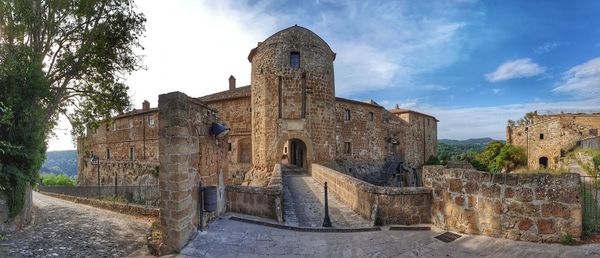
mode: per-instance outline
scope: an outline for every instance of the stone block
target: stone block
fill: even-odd
[[[501,190],[500,186],[496,184],[484,183],[483,182],[480,186],[480,191],[482,195],[483,196],[489,198],[500,198],[500,194]]]
[[[518,229],[521,230],[526,231],[530,229],[533,224],[533,222],[528,218],[521,218],[519,221],[518,225]]]
[[[550,219],[539,219],[537,222],[538,233],[541,234],[553,234],[556,232],[554,228],[554,220]]]
[[[449,191],[452,192],[462,192],[462,179],[449,179]]]
[[[470,181],[465,182],[464,188],[464,192],[468,194],[474,194],[478,193],[479,189],[479,185],[477,181],[473,180],[468,180]]]
[[[553,217],[558,217],[567,219],[571,217],[571,213],[569,207],[561,203],[555,202],[550,202],[548,203],[542,204],[541,209],[542,214],[541,212],[542,217],[546,218]]]

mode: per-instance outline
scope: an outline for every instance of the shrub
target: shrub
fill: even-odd
[[[567,234],[566,235],[562,235],[560,238],[560,243],[564,245],[568,245],[570,246],[575,244],[576,242],[576,241],[571,235]]]
[[[53,174],[44,174],[40,176],[40,178],[41,184],[45,186],[76,186],[76,183],[74,179],[64,174],[57,175]]]

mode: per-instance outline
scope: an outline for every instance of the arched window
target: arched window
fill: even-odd
[[[300,53],[298,52],[291,52],[290,55],[290,66],[293,68],[300,68]]]

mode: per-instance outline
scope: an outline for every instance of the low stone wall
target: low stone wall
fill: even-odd
[[[226,187],[227,211],[235,212],[272,219],[283,222],[283,189],[281,173],[281,168],[278,163],[274,168],[270,181],[267,187],[246,186],[234,185],[227,185]]]
[[[28,186],[25,192],[23,210],[22,208],[21,212],[12,218],[10,218],[10,213],[8,204],[6,196],[0,193],[0,233],[4,233],[17,231],[30,224],[32,216],[32,190],[30,186]]]
[[[318,164],[312,164],[312,177],[320,184],[327,182],[329,191],[360,215],[368,220],[372,220],[374,224],[402,224],[406,225],[426,223],[430,223],[431,215],[431,190],[423,187],[411,187],[397,188],[376,186]]]
[[[423,171],[424,185],[433,189],[432,223],[438,227],[457,232],[526,241],[556,242],[564,235],[569,235],[575,238],[580,238],[582,233],[582,211],[580,193],[580,179],[578,174],[569,174],[553,175],[545,173],[535,174],[492,174],[471,169],[445,168],[441,166],[426,166]]]
[[[48,192],[40,191],[42,194],[53,197],[77,203],[88,205],[99,208],[113,211],[125,214],[132,215],[155,216],[159,216],[160,210],[159,208],[151,208],[138,205],[117,202],[107,201],[97,199],[80,197],[66,195]]]

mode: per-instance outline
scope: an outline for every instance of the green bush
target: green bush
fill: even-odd
[[[425,163],[425,165],[440,165],[442,164],[438,158],[437,156],[431,155]]]
[[[576,241],[571,235],[567,234],[566,235],[562,235],[560,238],[560,243],[564,245],[568,245],[570,246],[575,244],[576,242]]]
[[[64,174],[58,174],[60,175],[52,174],[44,174],[40,176],[41,185],[46,186],[76,186],[76,183],[74,179]]]
[[[596,172],[600,166],[600,154],[596,154],[593,158],[593,161]]]

